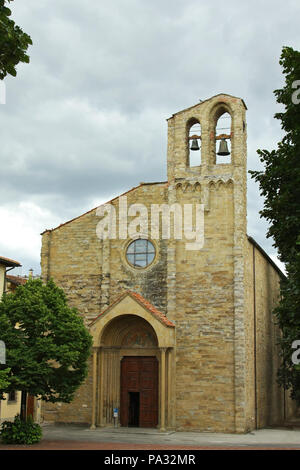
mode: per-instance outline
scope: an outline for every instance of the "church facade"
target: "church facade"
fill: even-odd
[[[253,239],[247,235],[247,144],[246,105],[242,99],[222,93],[177,113],[168,119],[167,181],[141,184],[109,202],[105,213],[97,208],[42,234],[41,266],[43,280],[52,278],[66,293],[70,305],[76,307],[84,318],[94,341],[88,376],[71,404],[42,404],[44,421],[85,423],[91,426],[134,426],[167,429],[221,432],[243,432],[283,422],[285,413],[285,393],[277,386],[276,375],[279,358],[276,344],[278,335],[271,313],[278,300],[281,271]],[[153,220],[153,206],[162,218]],[[169,217],[169,224],[163,225],[162,216]],[[186,230],[185,220],[192,222]],[[196,211],[188,218],[190,208]]]

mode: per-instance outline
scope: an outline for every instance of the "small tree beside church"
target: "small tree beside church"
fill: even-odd
[[[6,345],[6,364],[10,368],[9,383],[4,391],[20,390],[24,393],[32,395],[48,402],[63,402],[68,403],[73,400],[75,392],[87,376],[88,367],[87,363],[91,352],[92,338],[84,324],[83,320],[76,309],[69,307],[63,290],[55,285],[52,279],[44,285],[40,279],[29,279],[25,285],[18,287],[13,295],[4,295],[0,305],[0,336]]]

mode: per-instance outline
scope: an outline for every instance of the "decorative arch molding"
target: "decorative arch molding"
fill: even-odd
[[[196,193],[200,193],[201,191],[201,183],[198,181],[194,182],[184,183],[180,183],[176,184],[176,191],[179,193],[191,193],[195,192]]]
[[[139,316],[135,315],[121,315],[110,321],[105,327],[101,337],[101,346],[105,347],[136,348],[141,348],[145,347],[158,348],[158,342],[156,334],[152,326],[145,320]]]
[[[189,117],[188,118],[186,122],[186,128],[187,132],[188,132],[190,128],[194,126],[195,124],[199,124],[202,128],[201,123],[201,121],[199,116],[195,115],[194,117],[194,115]]]
[[[132,315],[143,320],[152,327],[157,339],[157,347],[175,347],[175,326],[170,320],[139,294],[129,291],[127,291],[95,319],[90,325],[90,332],[93,337],[94,343],[94,347],[104,346],[103,341],[105,342],[105,329],[111,322],[117,319],[121,321],[122,317]]]
[[[217,178],[219,179],[210,180],[208,183],[209,188],[214,189],[218,188],[222,186],[229,188],[231,188],[234,184],[234,182],[232,178]]]
[[[221,179],[217,181],[216,184],[216,189],[219,190],[225,187],[225,182]]]
[[[230,104],[223,101],[214,104],[209,111],[209,118],[210,124],[214,124],[215,125],[220,117],[225,113],[231,114],[230,115],[233,120],[235,114]]]
[[[212,201],[215,196],[221,197],[223,198],[224,197],[233,198],[234,182],[232,178],[215,178],[217,179],[210,180],[208,183],[208,193],[209,207],[211,210]]]

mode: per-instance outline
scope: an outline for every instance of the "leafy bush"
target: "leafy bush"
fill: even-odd
[[[22,421],[19,415],[17,415],[13,422],[7,421],[2,423],[0,436],[3,443],[8,444],[32,444],[36,443],[40,441],[42,437],[42,430],[40,426],[36,423],[34,423],[32,417],[28,417],[26,421]]]

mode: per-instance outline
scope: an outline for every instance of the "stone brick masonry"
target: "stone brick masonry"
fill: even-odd
[[[242,99],[222,94],[173,115],[168,121],[168,182],[143,183],[126,194],[128,205],[142,203],[151,213],[151,204],[205,204],[204,247],[197,251],[187,251],[186,240],[155,240],[156,254],[154,262],[146,269],[135,269],[126,262],[125,253],[128,240],[100,240],[95,231],[99,220],[95,209],[52,230],[46,230],[43,234],[41,260],[43,280],[53,278],[66,292],[70,305],[77,307],[88,325],[123,293],[130,291],[142,296],[175,325],[176,342],[166,363],[166,393],[159,400],[163,411],[166,404],[166,423],[170,429],[220,432],[242,432],[280,422],[283,418],[283,394],[276,385],[276,369],[278,361],[276,346],[276,332],[271,313],[277,299],[281,273],[271,261],[247,236],[246,167],[246,107]],[[91,373],[72,404],[43,405],[44,420],[49,421],[91,423],[93,379]],[[227,111],[231,117],[231,162],[226,164],[216,164],[216,121]],[[188,130],[196,120],[201,126],[201,165],[193,167],[189,165]],[[96,409],[101,401],[101,375],[97,374]],[[118,212],[119,197],[111,201]],[[102,411],[98,412],[98,425],[101,420]]]

